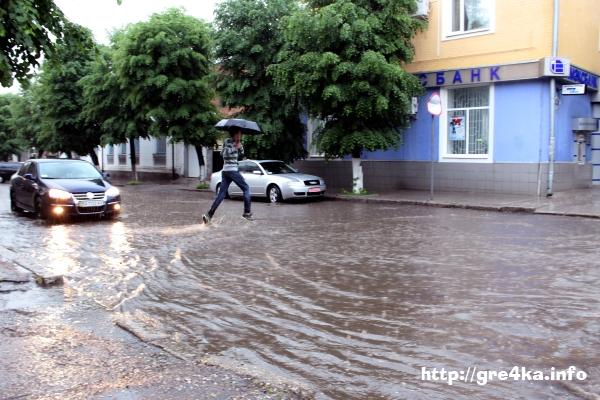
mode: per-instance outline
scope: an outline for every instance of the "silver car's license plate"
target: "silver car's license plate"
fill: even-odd
[[[99,207],[104,206],[104,201],[102,200],[83,200],[78,202],[78,207],[86,208],[87,207]]]

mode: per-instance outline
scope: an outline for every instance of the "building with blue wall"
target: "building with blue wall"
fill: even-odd
[[[528,2],[526,7],[515,0],[504,1],[480,0],[472,2],[478,11],[470,17],[481,18],[478,30],[463,26],[463,16],[474,11],[459,0],[441,0],[428,5],[429,29],[415,39],[416,57],[406,68],[421,80],[426,93],[419,98],[412,123],[401,135],[401,142],[398,148],[362,153],[362,162],[365,187],[371,191],[406,189],[429,189],[433,161],[435,189],[472,192],[511,193],[545,195],[557,191],[589,187],[594,183],[600,184],[600,135],[597,122],[600,115],[598,39],[595,46],[590,32],[600,24],[600,12],[581,13],[577,5],[563,3],[559,20],[559,57],[551,57],[553,4],[539,0]],[[336,186],[352,188],[352,177],[348,160],[325,161],[312,147],[310,125],[306,143],[312,158],[298,164],[302,169],[322,175]],[[433,93],[440,93],[443,113],[434,119],[427,111],[426,103]],[[554,127],[554,151],[551,152],[551,126]],[[551,96],[551,79],[556,83],[555,92]],[[522,13],[508,12],[518,6]],[[553,108],[555,112],[553,126],[550,119]],[[535,20],[528,19],[528,14],[538,16]],[[431,139],[432,123],[434,135],[433,144]]]

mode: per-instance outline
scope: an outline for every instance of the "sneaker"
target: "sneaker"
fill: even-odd
[[[252,213],[244,213],[242,216],[243,218],[247,220],[252,221],[254,220],[253,215]]]
[[[211,218],[208,214],[204,214],[202,215],[202,219],[204,223],[205,224],[209,224],[211,220]]]

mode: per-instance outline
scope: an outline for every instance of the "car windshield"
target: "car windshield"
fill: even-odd
[[[298,171],[281,161],[269,161],[267,162],[260,162],[261,165],[268,174],[278,174],[295,173]]]
[[[90,164],[86,162],[44,162],[39,164],[40,177],[44,179],[101,179],[102,177],[98,171]]]

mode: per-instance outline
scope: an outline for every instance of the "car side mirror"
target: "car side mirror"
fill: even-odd
[[[32,174],[30,173],[28,173],[24,175],[24,178],[31,181],[34,181],[34,178]]]
[[[106,172],[102,172],[102,175],[104,179],[106,179],[110,178],[110,174]]]
[[[263,175],[263,173],[261,171],[257,170],[253,170],[252,173],[256,175]]]

